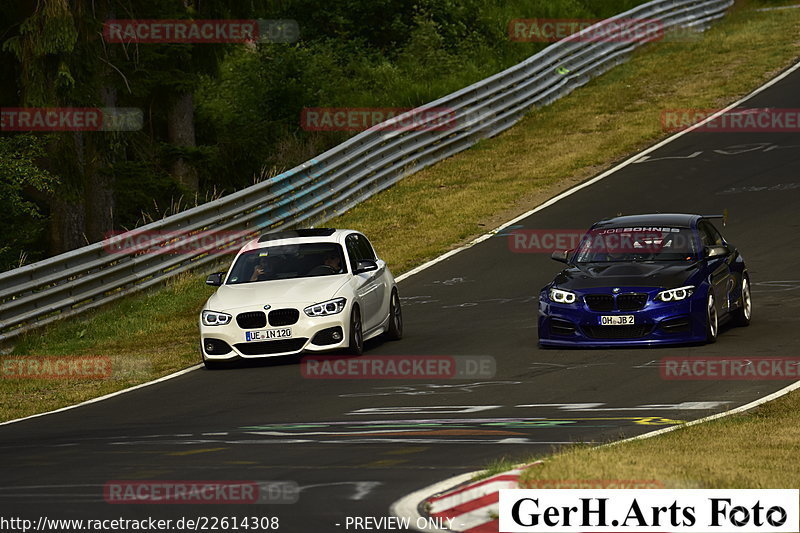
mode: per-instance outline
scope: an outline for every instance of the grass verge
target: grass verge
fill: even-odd
[[[744,413],[732,415],[693,426],[683,427],[655,437],[599,448],[576,447],[552,455],[544,462],[525,471],[520,480],[520,486],[537,486],[536,481],[579,480],[584,481],[597,480],[658,481],[666,487],[705,488],[796,488],[800,473],[800,463],[796,459],[800,451],[800,391],[795,391]]]
[[[412,176],[330,222],[329,226],[355,228],[366,232],[396,275],[435,257],[521,213],[665,136],[659,119],[663,109],[717,108],[742,96],[791,63],[800,53],[800,9],[755,12],[758,7],[778,5],[774,2],[741,1],[697,42],[657,42],[635,53],[631,60],[550,106],[535,111],[505,133]],[[77,319],[54,324],[21,338],[10,354],[0,357],[0,420],[7,420],[68,405],[159,377],[198,362],[196,316],[211,291],[198,275],[183,275],[168,283],[163,290],[135,296]],[[111,378],[103,380],[52,380],[8,379],[1,366],[16,356],[111,356],[116,363]]]

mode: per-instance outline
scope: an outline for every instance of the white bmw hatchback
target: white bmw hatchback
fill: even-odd
[[[393,341],[402,337],[403,325],[399,296],[394,278],[385,263],[377,255],[365,235],[355,231],[318,228],[294,230],[267,234],[246,244],[238,253],[228,271],[211,274],[206,283],[220,288],[207,301],[200,318],[201,352],[206,368],[217,368],[222,362],[242,358],[258,358],[343,349],[354,355],[362,354],[364,341],[382,334]]]

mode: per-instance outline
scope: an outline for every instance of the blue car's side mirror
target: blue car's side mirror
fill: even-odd
[[[727,247],[722,245],[717,246],[709,246],[705,247],[705,257],[710,259],[711,258],[725,256],[729,254],[729,251]]]

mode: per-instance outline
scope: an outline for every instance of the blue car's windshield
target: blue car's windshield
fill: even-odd
[[[263,281],[332,275],[346,273],[346,267],[341,246],[336,243],[304,243],[304,244],[285,246],[273,246],[252,250],[241,254],[236,261],[226,284],[238,284]]]
[[[602,262],[659,261],[688,261],[695,260],[698,254],[694,231],[687,228],[653,227],[643,227],[631,228],[607,228],[591,230],[584,235],[575,252],[573,261],[577,263]]]

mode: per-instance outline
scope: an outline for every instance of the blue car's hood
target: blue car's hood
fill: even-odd
[[[555,278],[554,283],[559,288],[580,290],[584,289],[608,287],[651,287],[672,288],[684,285],[691,276],[703,268],[704,262],[612,262],[584,263],[572,266],[564,270]]]

